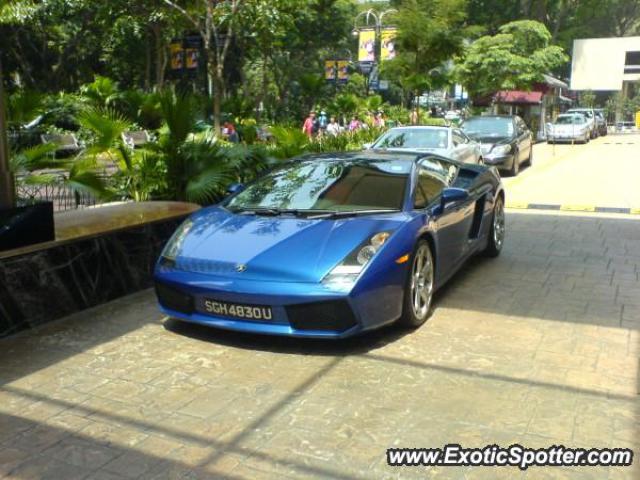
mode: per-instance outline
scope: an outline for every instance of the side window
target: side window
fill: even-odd
[[[464,143],[465,143],[464,140],[460,134],[456,131],[452,132],[452,140],[454,147],[455,147]]]
[[[420,167],[418,173],[418,181],[416,187],[416,191],[414,204],[414,208],[419,209],[424,208],[441,193],[446,186],[445,181],[422,167]]]

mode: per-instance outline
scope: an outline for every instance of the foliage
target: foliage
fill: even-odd
[[[535,21],[523,20],[509,23],[500,27],[499,33],[493,36],[484,36],[475,41],[468,47],[465,58],[457,66],[457,77],[472,95],[485,95],[501,90],[517,89],[528,90],[536,82],[544,80],[542,75],[565,63],[569,59],[560,47],[550,45],[551,35],[544,25]]]
[[[400,3],[400,9],[393,19],[398,26],[398,36],[396,41],[398,53],[396,58],[383,64],[383,74],[399,84],[407,96],[412,96],[423,91],[437,89],[446,83],[446,62],[462,52],[464,40],[474,33],[474,29],[466,27],[466,0],[406,0]]]

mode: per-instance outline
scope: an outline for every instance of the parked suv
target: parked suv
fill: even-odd
[[[501,170],[506,170],[513,176],[517,175],[521,164],[531,165],[533,155],[533,135],[525,123],[519,116],[511,115],[492,115],[488,116],[476,116],[467,118],[460,126],[467,136],[481,144],[482,156],[485,164],[495,166]]]
[[[606,136],[608,132],[608,127],[605,115],[603,109],[595,109],[596,117],[596,122],[599,136]]]

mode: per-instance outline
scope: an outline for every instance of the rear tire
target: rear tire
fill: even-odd
[[[403,305],[403,311],[398,323],[402,327],[414,329],[425,323],[431,314],[431,307],[433,292],[435,269],[431,249],[428,242],[421,238],[417,243],[411,256],[404,292]]]
[[[485,249],[482,253],[488,257],[494,258],[500,255],[504,243],[505,231],[505,225],[504,202],[503,198],[500,195],[495,202],[492,218],[487,247]]]

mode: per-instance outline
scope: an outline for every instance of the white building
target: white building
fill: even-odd
[[[614,91],[626,91],[628,83],[640,80],[640,36],[630,37],[584,39],[574,40],[573,47],[571,80],[570,85],[571,90]]]

